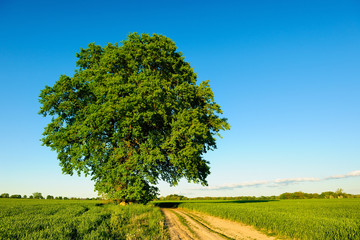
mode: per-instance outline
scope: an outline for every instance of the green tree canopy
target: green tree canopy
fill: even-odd
[[[51,195],[47,195],[46,199],[53,199],[55,198]]]
[[[36,192],[32,194],[33,198],[38,199],[44,199],[44,196],[43,198],[42,193]]]
[[[0,196],[2,198],[9,198],[9,194],[7,193],[2,193]]]
[[[63,173],[71,175],[75,172],[89,174],[95,182],[95,189],[109,198],[124,201],[146,202],[153,199],[157,193],[157,189],[154,185],[161,179],[173,186],[183,177],[195,183],[207,184],[206,178],[210,172],[208,162],[203,158],[203,154],[216,148],[216,136],[219,132],[230,128],[226,119],[218,117],[222,112],[219,105],[215,103],[213,93],[207,81],[196,84],[197,77],[189,63],[184,60],[182,53],[178,52],[174,42],[163,35],[129,34],[128,38],[120,44],[109,44],[104,47],[92,44],[78,53],[77,69],[72,77],[61,75],[58,81],[51,87],[47,86],[41,92],[39,101],[42,105],[40,112],[43,116],[51,115],[53,120],[45,127],[43,145],[57,151]]]

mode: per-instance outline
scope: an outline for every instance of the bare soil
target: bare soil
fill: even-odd
[[[202,213],[179,208],[161,208],[166,218],[166,224],[169,230],[170,236],[172,240],[202,239],[206,240],[219,239],[247,239],[245,240],[254,239],[275,239],[258,231],[252,227],[241,223],[215,217]]]

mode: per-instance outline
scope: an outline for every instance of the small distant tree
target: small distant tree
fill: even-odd
[[[21,198],[21,195],[17,194],[13,194],[15,195],[11,195],[10,198]]]
[[[271,195],[273,196],[270,196],[269,200],[276,200],[276,196],[275,195]]]
[[[280,199],[290,199],[291,195],[291,194],[287,192],[285,193],[284,193],[280,195]]]
[[[24,195],[23,198],[26,199],[27,197],[27,195]]]
[[[293,199],[304,199],[305,197],[303,196],[305,196],[303,192],[299,191],[300,192],[295,192],[290,194],[290,198]]]
[[[31,194],[29,197],[29,199],[33,199],[34,198]]]
[[[346,196],[346,194],[342,188],[338,188],[335,193],[336,195],[336,197],[340,198],[344,198],[342,197]]]
[[[47,195],[46,199],[54,199],[54,197],[50,195]]]
[[[8,193],[4,193],[0,195],[2,199],[3,198],[9,198],[9,194]]]
[[[41,193],[37,192],[33,193],[33,198],[36,199],[44,199],[44,198]]]
[[[320,198],[320,195],[317,193],[310,193],[312,194],[307,194],[309,195],[308,198],[311,199],[316,199]]]
[[[64,200],[69,200],[69,198],[68,197],[64,197]]]
[[[324,198],[329,199],[334,198],[334,197],[336,193],[335,193],[331,191],[326,191],[328,192],[323,192],[320,194],[321,198]]]

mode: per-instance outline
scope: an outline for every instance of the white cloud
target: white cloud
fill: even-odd
[[[349,173],[348,172],[348,176],[360,176],[360,170],[355,170],[357,171],[353,171]]]
[[[356,170],[346,174],[338,175],[322,178],[323,179],[313,177],[293,178],[276,179],[272,181],[258,181],[246,182],[230,184],[216,186],[212,186],[197,188],[192,189],[194,190],[220,190],[233,189],[247,187],[256,187],[266,185],[276,187],[276,186],[293,184],[303,182],[315,182],[328,180],[332,179],[336,179],[360,176],[360,170]]]
[[[262,185],[265,185],[271,182],[269,181],[255,181],[251,182],[246,182],[234,184],[221,185],[217,186],[213,186],[198,188],[195,190],[219,190],[232,189],[237,188],[250,187],[254,187]]]
[[[328,177],[325,178],[325,180],[333,179],[337,179],[344,178],[353,177],[360,176],[360,170],[355,170],[357,171],[353,171],[346,174],[340,175],[336,175]]]
[[[286,185],[294,183],[303,182],[311,182],[320,181],[320,179],[319,178],[315,178],[312,177],[308,178],[294,178],[278,179],[274,180],[273,183],[278,184]]]

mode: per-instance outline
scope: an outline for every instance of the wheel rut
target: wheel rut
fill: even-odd
[[[166,218],[166,224],[169,230],[171,240],[177,239],[175,240],[183,239],[181,240],[194,239],[204,240],[229,239],[244,239],[248,240],[253,239],[274,239],[254,229],[253,227],[245,225],[241,223],[231,221],[215,217],[202,213],[180,208],[161,208]]]

